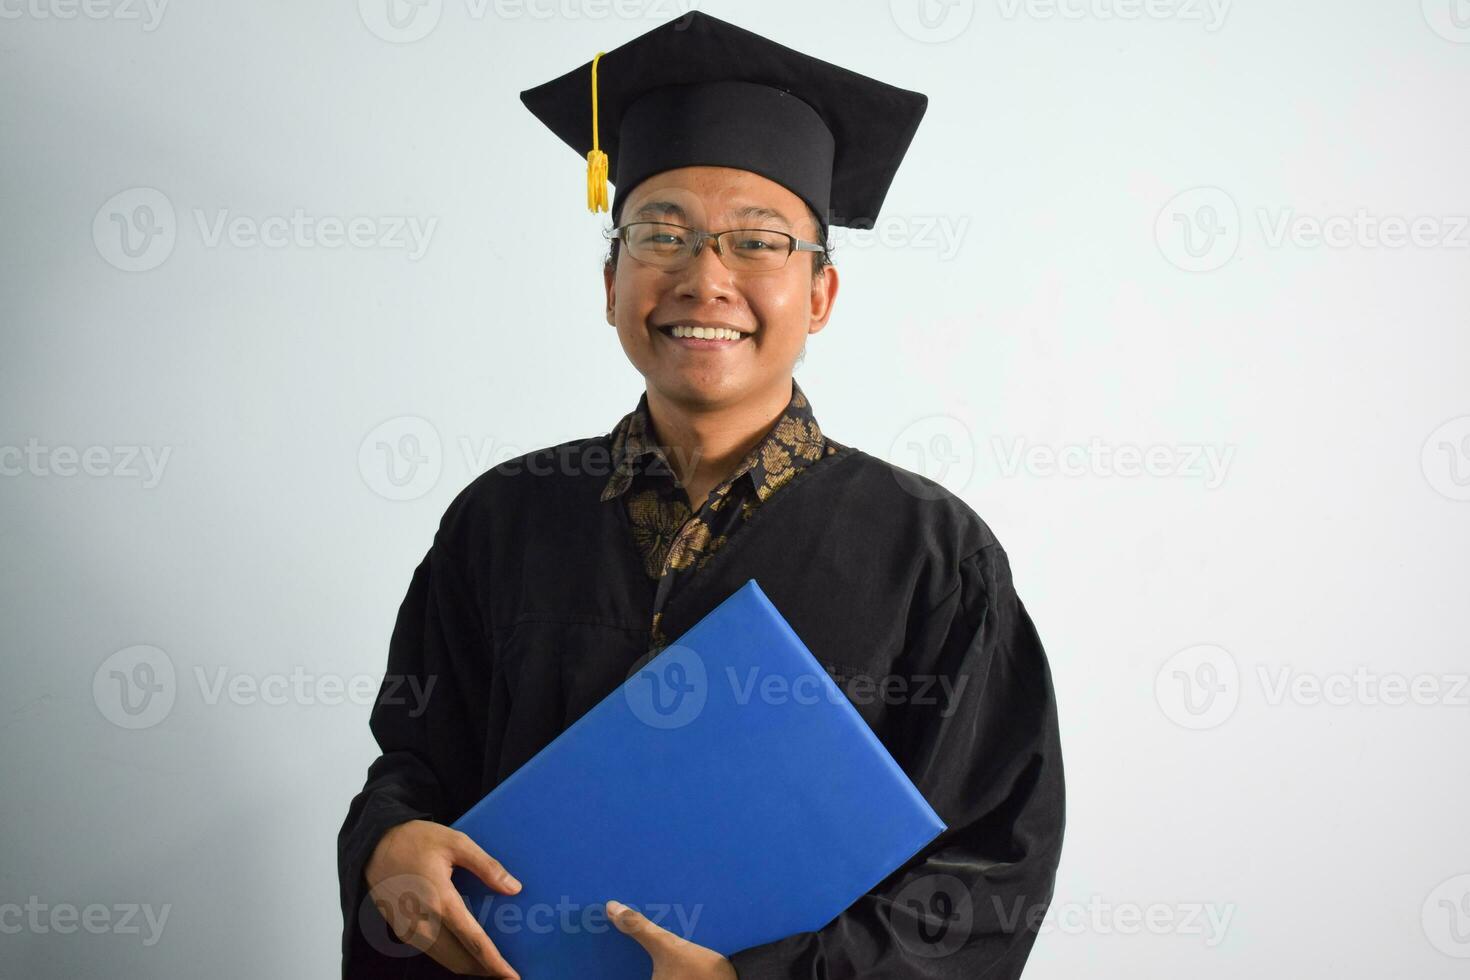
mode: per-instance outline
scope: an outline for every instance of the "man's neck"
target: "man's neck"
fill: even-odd
[[[655,439],[663,449],[677,478],[688,494],[691,506],[697,510],[713,488],[725,480],[767,433],[790,403],[793,387],[789,377],[766,392],[753,395],[731,406],[712,409],[692,408],[684,403],[671,401],[653,389],[648,389],[648,406]]]

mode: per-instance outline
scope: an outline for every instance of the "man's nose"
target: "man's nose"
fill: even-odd
[[[676,273],[678,277],[677,288],[680,294],[698,298],[728,294],[734,290],[730,270],[725,267],[712,239],[703,239],[686,265]]]

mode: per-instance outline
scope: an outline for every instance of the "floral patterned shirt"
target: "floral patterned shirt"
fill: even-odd
[[[807,398],[793,378],[791,400],[764,438],[712,492],[695,513],[663,450],[655,441],[646,391],[635,409],[621,419],[611,433],[612,473],[601,495],[603,502],[623,497],[635,543],[649,577],[658,582],[651,622],[653,650],[671,642],[658,627],[663,610],[674,591],[697,572],[740,529],[759,506],[801,474],[808,464],[846,447],[823,435]]]

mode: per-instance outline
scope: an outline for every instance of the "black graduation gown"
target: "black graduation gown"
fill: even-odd
[[[1012,585],[1006,553],[973,509],[937,484],[850,446],[815,462],[793,485],[774,495],[671,600],[662,617],[666,635],[674,640],[749,579],[755,578],[950,829],[826,926],[730,955],[742,980],[1018,977],[1051,897],[1064,828],[1063,774],[1052,682],[1042,644]],[[381,936],[386,927],[364,899],[363,867],[386,828],[415,817],[449,824],[626,679],[648,652],[655,582],[644,572],[621,500],[598,500],[609,471],[608,437],[598,436],[536,451],[487,471],[456,495],[412,579],[390,640],[387,677],[437,681],[425,711],[415,712],[413,698],[379,698],[369,724],[381,750],[338,835],[345,977],[451,977],[425,955],[391,958],[363,938],[360,916]]]

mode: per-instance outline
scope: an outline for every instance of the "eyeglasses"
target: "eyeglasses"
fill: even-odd
[[[683,269],[697,256],[706,240],[712,240],[717,254],[727,269],[739,272],[760,272],[777,270],[785,266],[791,254],[796,251],[827,252],[823,245],[801,240],[787,233],[771,229],[732,229],[714,233],[666,222],[641,221],[627,223],[612,229],[606,237],[620,240],[630,255],[637,261],[665,271]]]

